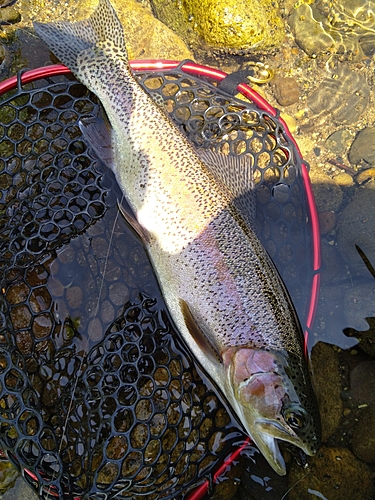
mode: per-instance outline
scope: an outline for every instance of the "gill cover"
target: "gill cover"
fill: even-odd
[[[285,475],[286,471],[285,462],[279,447],[278,440],[292,444],[308,455],[315,454],[318,444],[316,429],[318,424],[305,408],[287,371],[287,356],[283,357],[282,353],[249,348],[229,349],[224,355],[224,363],[227,370],[227,378],[228,387],[232,387],[233,393],[233,403],[246,430],[271,466],[280,475]],[[302,372],[298,381],[299,385],[302,380],[308,383]]]

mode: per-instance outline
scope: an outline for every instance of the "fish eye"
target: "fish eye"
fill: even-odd
[[[296,429],[300,429],[306,426],[307,422],[307,413],[302,408],[298,407],[290,407],[285,410],[283,415],[286,422],[291,428]]]

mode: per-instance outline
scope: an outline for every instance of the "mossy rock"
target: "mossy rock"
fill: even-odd
[[[280,46],[285,36],[285,30],[283,22],[280,16],[277,2],[272,0],[253,0],[249,2],[245,0],[186,0],[182,3],[170,2],[163,0],[152,0],[153,8],[159,19],[166,23],[169,27],[179,33],[182,37],[191,41],[198,35],[203,42],[213,48],[235,51],[264,50]]]

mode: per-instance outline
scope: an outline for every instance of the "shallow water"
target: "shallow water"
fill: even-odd
[[[289,477],[281,478],[274,474],[261,456],[254,450],[244,455],[232,473],[233,477],[223,482],[213,490],[217,498],[231,498],[234,494],[241,499],[322,498],[372,499],[371,475],[374,470],[374,461],[369,450],[361,446],[368,429],[374,429],[374,349],[375,283],[370,266],[366,266],[355,248],[356,243],[374,266],[374,232],[375,224],[373,216],[374,184],[374,172],[368,159],[349,164],[348,153],[356,134],[373,123],[373,59],[369,56],[354,60],[345,54],[329,53],[310,59],[295,44],[291,35],[283,47],[270,55],[262,56],[262,60],[281,75],[288,75],[296,80],[300,89],[300,97],[296,103],[283,107],[278,104],[271,84],[259,89],[271,103],[282,109],[291,117],[295,137],[311,167],[313,183],[325,233],[322,237],[322,277],[320,297],[314,325],[310,333],[309,350],[313,352],[313,366],[321,397],[325,442],[323,450],[316,459],[309,460],[310,468],[305,470],[292,465]],[[370,101],[361,115],[340,115],[327,105],[327,97],[324,90],[332,80],[339,82],[333,91],[336,99],[345,103],[344,110],[354,105],[351,95],[358,91],[358,82],[353,86],[352,74],[362,77],[369,89]],[[198,62],[233,68],[247,61],[242,57],[220,59],[209,53],[207,59]],[[334,132],[346,131],[347,140],[339,139],[339,147],[329,146],[327,140]],[[46,51],[42,57],[39,52],[37,58],[32,54],[27,65],[34,67],[46,59]],[[24,54],[33,53],[23,43]],[[314,353],[313,346],[322,342],[329,345],[318,345]],[[322,469],[329,472],[330,479],[322,473]],[[283,496],[292,488],[288,497]]]

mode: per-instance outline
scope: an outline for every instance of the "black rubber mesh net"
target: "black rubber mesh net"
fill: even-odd
[[[218,392],[197,365],[174,329],[144,249],[118,212],[117,202],[122,196],[111,172],[99,161],[83,141],[78,123],[82,118],[101,114],[97,98],[72,77],[61,76],[41,79],[2,96],[0,112],[0,446],[42,498],[149,498],[182,498],[185,492],[214,472],[242,435]],[[179,68],[169,72],[137,74],[141,84],[158,100],[197,147],[212,147],[226,154],[247,154],[253,161],[257,211],[256,224],[261,240],[274,259],[302,315],[306,305],[311,276],[311,256],[300,160],[277,120],[250,104],[221,93],[208,81],[189,76]]]

